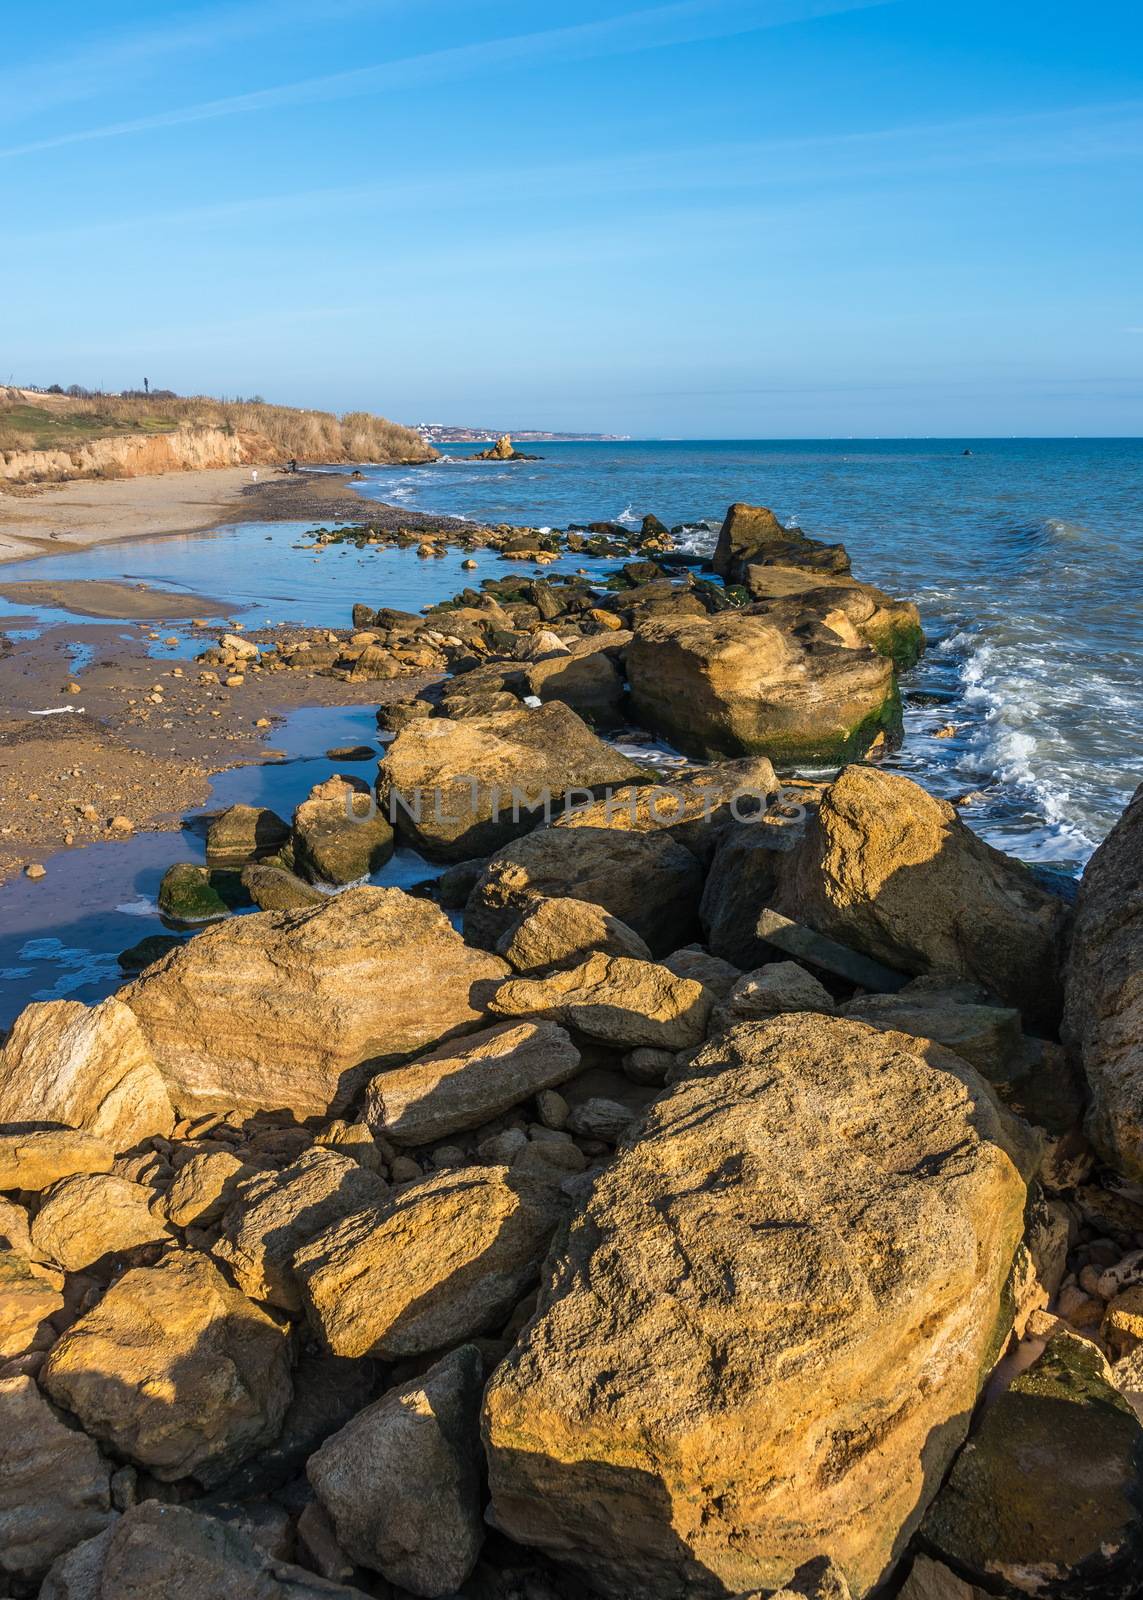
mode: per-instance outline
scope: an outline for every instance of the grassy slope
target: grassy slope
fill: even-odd
[[[338,417],[331,413],[299,410],[257,402],[221,401],[205,397],[170,399],[100,396],[89,399],[32,395],[24,391],[0,389],[0,451],[73,448],[96,439],[143,433],[162,434],[183,427],[216,427],[227,431],[262,434],[284,453],[305,462],[429,460],[434,454],[413,431],[362,411]]]

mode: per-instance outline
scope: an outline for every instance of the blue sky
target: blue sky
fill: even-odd
[[[1137,2],[1090,6],[1021,0],[693,0],[476,6],[443,0],[241,0],[169,10],[122,0],[45,0],[7,13],[0,79],[0,381],[169,386],[434,421],[624,432],[638,436],[810,437],[844,435],[1143,433],[1143,22]]]

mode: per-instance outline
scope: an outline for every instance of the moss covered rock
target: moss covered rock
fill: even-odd
[[[942,1491],[930,1509],[922,1529],[924,1541],[960,1571],[992,1589],[1017,1596],[1033,1594],[1046,1600],[1125,1600],[1139,1593],[1140,1562],[1143,1557],[1143,1517],[1138,1488],[1143,1459],[1143,1426],[1113,1384],[1108,1366],[1096,1346],[1064,1330],[1053,1335],[1040,1359],[985,1411],[980,1425],[961,1452]]]

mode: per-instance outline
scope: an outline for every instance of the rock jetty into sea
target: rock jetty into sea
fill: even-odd
[[[617,559],[607,577],[535,569],[546,534],[470,529],[462,537],[531,564],[415,615],[361,602],[352,633],[259,647],[227,635],[199,661],[202,673],[315,671],[388,685],[378,722],[392,737],[378,771],[324,782],[288,816],[238,805],[213,820],[204,867],[175,866],[163,884],[171,936],[127,953],[132,979],[100,1005],[41,1001],[16,1018],[0,1060],[0,1569],[13,1597],[461,1597],[488,1600],[856,1600],[890,1591],[904,1600],[1134,1600],[1143,1546],[1143,788],[1090,863],[1073,906],[967,828],[954,808],[877,761],[901,739],[899,680],[925,645],[916,608],[853,577],[845,549],[783,526],[764,507],[731,507],[708,576],[673,558],[673,535],[656,519],[569,532],[563,547]],[[367,881],[397,847],[414,849],[441,874],[408,892]],[[682,754],[667,770],[648,759],[654,738]]]

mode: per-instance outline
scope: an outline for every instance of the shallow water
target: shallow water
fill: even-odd
[[[157,894],[162,875],[176,861],[204,862],[206,818],[237,802],[271,807],[287,819],[312,788],[339,770],[372,780],[376,766],[370,762],[338,763],[312,752],[340,746],[375,744],[381,755],[374,713],[370,708],[305,708],[291,714],[273,735],[279,758],[217,774],[208,804],[187,816],[181,831],[140,833],[126,841],[102,841],[44,858],[48,876],[38,882],[19,877],[0,890],[0,1027],[5,1026],[32,1000],[79,999],[92,1004],[126,981],[116,961],[118,954],[149,935],[173,931],[158,913]],[[438,875],[440,870],[403,848],[369,881],[382,886],[407,887]]]

